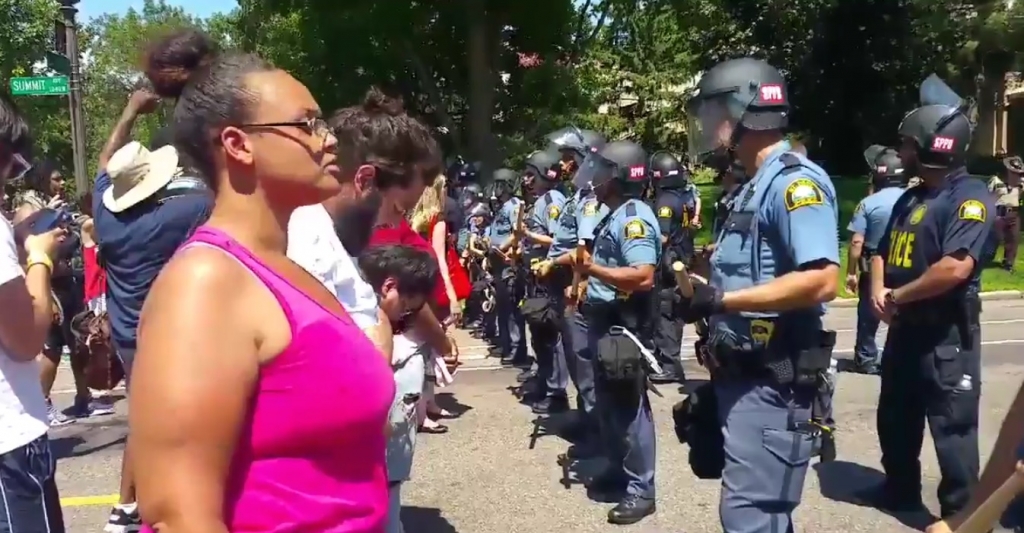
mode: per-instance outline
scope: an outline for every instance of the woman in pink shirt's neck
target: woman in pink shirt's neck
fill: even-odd
[[[308,89],[293,77],[250,54],[215,55],[211,39],[200,32],[188,30],[167,36],[148,50],[146,72],[158,95],[176,102],[172,122],[177,152],[199,170],[217,196],[212,215],[161,272],[148,297],[141,318],[130,400],[129,439],[142,521],[161,533],[223,532],[382,533],[388,505],[385,457],[387,419],[395,389],[389,366],[324,286],[286,256],[287,221],[296,207],[318,203],[340,192],[343,173],[338,167],[338,144]]]

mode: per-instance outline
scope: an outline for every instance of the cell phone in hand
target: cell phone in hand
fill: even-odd
[[[72,216],[62,209],[43,208],[30,215],[23,223],[28,229],[28,233],[32,235],[37,235],[51,231],[59,227],[67,227],[72,221]]]

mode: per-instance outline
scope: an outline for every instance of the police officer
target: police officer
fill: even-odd
[[[694,231],[700,228],[699,209],[699,196],[689,179],[689,172],[675,156],[667,152],[658,152],[653,155],[649,166],[652,188],[655,192],[654,209],[658,218],[662,244],[665,250],[659,270],[655,309],[657,313],[654,335],[655,352],[663,369],[661,373],[650,376],[654,383],[667,383],[685,380],[680,354],[683,331],[683,322],[675,312],[676,291],[674,274],[671,264],[680,260],[692,267],[694,256]]]
[[[486,290],[491,284],[489,277],[482,267],[487,248],[486,237],[491,218],[489,206],[480,200],[468,208],[468,218],[458,238],[458,249],[461,258],[469,273],[473,288],[472,292],[466,303],[464,317],[471,334],[489,339],[494,338],[494,324],[485,311],[486,303]]]
[[[495,286],[498,345],[502,364],[513,366],[529,368],[530,364],[526,347],[525,323],[518,305],[521,291],[512,266],[511,255],[516,244],[514,236],[513,227],[518,219],[518,211],[524,208],[522,201],[513,195],[517,175],[514,171],[504,168],[495,171],[492,178],[490,198],[496,209],[494,220],[489,229],[488,236],[490,245],[488,259]]]
[[[834,187],[827,173],[800,153],[794,153],[783,135],[790,109],[785,79],[777,69],[760,60],[741,58],[720,63],[703,75],[689,104],[691,154],[704,155],[731,149],[750,177],[737,191],[711,259],[710,284],[694,283],[694,293],[685,312],[687,323],[709,317],[709,359],[725,449],[720,516],[725,533],[793,531],[792,513],[801,501],[803,485],[821,421],[819,410],[836,334],[822,331],[823,304],[836,296],[839,272],[838,212]]]
[[[997,197],[995,202],[997,215],[995,237],[997,242],[1001,242],[1003,246],[1003,256],[1000,267],[1009,272],[1014,272],[1020,237],[1021,223],[1019,210],[1024,198],[1021,194],[1021,177],[1024,173],[1024,163],[1019,156],[1004,158],[1005,178],[997,187],[995,193]]]
[[[566,305],[564,292],[572,277],[569,271],[561,271],[542,278],[535,275],[527,283],[527,297],[524,302],[523,313],[530,327],[531,343],[537,361],[539,388],[536,392],[539,399],[532,407],[534,414],[544,414],[566,410],[568,406],[566,391],[569,376],[562,338]],[[526,216],[523,231],[525,259],[534,271],[540,263],[546,260],[565,207],[566,198],[559,188],[561,181],[559,158],[556,152],[536,151],[527,158],[523,185],[536,200]]]
[[[875,145],[864,152],[869,164],[872,188],[875,192],[862,200],[855,209],[847,228],[852,234],[849,246],[846,276],[846,289],[858,297],[856,338],[854,352],[854,371],[865,374],[878,375],[879,356],[876,341],[876,336],[880,320],[873,314],[870,271],[868,267],[884,234],[895,203],[903,195],[906,178],[902,162],[895,150]]]
[[[589,489],[606,494],[626,492],[621,501],[607,513],[609,521],[618,524],[636,523],[655,511],[655,432],[647,388],[647,380],[638,348],[617,328],[626,328],[643,343],[652,337],[651,297],[662,249],[656,216],[649,206],[639,200],[647,180],[647,155],[639,145],[624,140],[610,143],[586,160],[578,174],[579,181],[592,184],[597,200],[608,207],[610,213],[594,230],[593,255],[583,253],[573,266],[589,279],[583,310],[589,326],[588,342],[595,363],[596,406],[604,448],[610,463],[606,471],[592,480]]]
[[[592,130],[583,130],[573,126],[569,126],[555,131],[545,136],[549,143],[548,150],[558,151],[560,158],[558,168],[562,180],[571,180],[588,153],[596,146],[604,144],[605,140],[601,134]]]
[[[594,395],[593,358],[587,342],[588,325],[579,308],[579,297],[586,292],[585,286],[586,280],[581,279],[579,285],[568,292],[577,299],[568,303],[572,308],[567,317],[563,334],[565,354],[570,376],[577,390],[577,409],[580,416],[576,419],[577,423],[567,428],[568,437],[580,445],[570,447],[566,458],[573,460],[591,457],[599,451],[596,441],[597,429],[593,415]],[[573,253],[581,239],[588,244],[592,243],[594,227],[609,213],[607,207],[596,200],[591,183],[579,181],[577,172],[573,180],[574,193],[567,201],[560,217],[557,231],[546,261],[537,268],[538,276],[547,277],[552,269],[571,269]],[[595,153],[604,147],[605,139],[594,131],[581,130],[586,154]]]
[[[964,165],[973,134],[965,104],[933,74],[922,86],[922,105],[909,113],[899,127],[901,159],[908,171],[922,178],[922,184],[907,191],[894,206],[889,226],[872,261],[873,306],[878,317],[891,324],[881,363],[881,389],[877,411],[878,434],[886,477],[880,491],[874,493],[877,505],[890,510],[918,510],[922,508],[920,457],[925,419],[930,429],[942,478],[937,488],[942,518],[949,517],[963,508],[979,473],[978,421],[981,386],[980,367],[980,253],[993,224],[994,205],[985,183],[969,176]],[[954,99],[934,98],[934,94],[952,94]]]

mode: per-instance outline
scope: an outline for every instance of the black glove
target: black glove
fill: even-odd
[[[691,324],[715,314],[721,313],[724,309],[722,303],[722,293],[719,289],[708,284],[691,279],[694,290],[694,295],[690,298],[684,298],[682,304],[682,310],[681,317],[685,323]]]

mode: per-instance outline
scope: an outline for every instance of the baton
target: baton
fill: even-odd
[[[999,519],[1009,505],[1024,489],[1024,466],[1019,461],[1014,471],[1004,483],[994,492],[957,528],[954,533],[985,533],[991,530],[993,526]]]
[[[570,290],[570,296],[572,303],[574,306],[578,303],[579,293],[579,286],[581,282],[581,273],[577,270],[574,269],[572,283]],[[586,242],[581,238],[577,243],[575,251],[575,260],[576,266],[580,264],[582,255],[586,252]]]
[[[694,294],[694,289],[688,273],[684,263],[680,261],[677,261],[672,264],[672,267],[679,291],[682,296],[686,298],[692,298]]]

